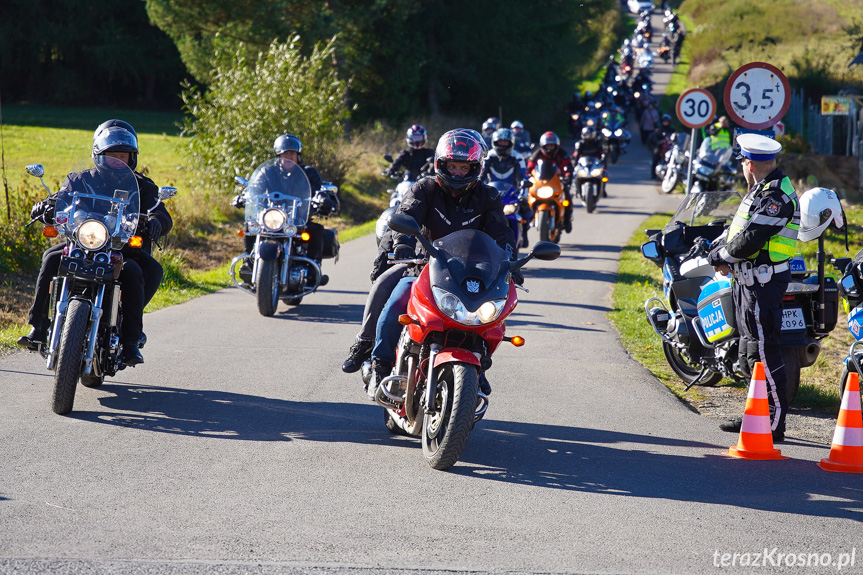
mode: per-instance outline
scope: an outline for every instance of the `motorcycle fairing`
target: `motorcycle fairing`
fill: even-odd
[[[475,354],[465,349],[455,348],[445,348],[436,355],[434,363],[434,368],[446,363],[454,363],[454,362],[471,364],[480,367],[481,363]]]

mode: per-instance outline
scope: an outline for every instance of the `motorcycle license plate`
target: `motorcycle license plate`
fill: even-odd
[[[801,308],[790,308],[788,309],[783,309],[782,322],[781,329],[784,331],[803,330],[807,329]]]

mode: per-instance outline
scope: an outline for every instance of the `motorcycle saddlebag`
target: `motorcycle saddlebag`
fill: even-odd
[[[719,279],[706,284],[699,297],[697,306],[699,318],[708,342],[715,344],[736,336],[736,323],[731,282],[726,279]]]
[[[340,249],[340,244],[338,240],[338,231],[333,229],[324,229],[323,238],[323,258],[328,259],[337,257]]]

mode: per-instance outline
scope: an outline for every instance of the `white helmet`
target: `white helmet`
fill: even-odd
[[[819,187],[808,190],[801,195],[799,202],[801,217],[801,222],[798,237],[799,241],[807,242],[818,238],[832,222],[838,230],[845,226],[845,220],[843,210],[837,194],[831,190]]]

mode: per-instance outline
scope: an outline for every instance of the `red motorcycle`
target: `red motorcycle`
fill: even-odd
[[[444,471],[456,463],[465,447],[474,424],[482,418],[489,405],[488,397],[479,390],[480,375],[492,366],[492,354],[503,340],[520,347],[525,341],[520,336],[506,337],[505,320],[517,305],[516,286],[511,274],[532,259],[555,260],[560,254],[560,247],[550,242],[538,242],[527,256],[514,261],[485,233],[475,230],[460,230],[431,243],[422,236],[417,222],[409,216],[395,213],[389,220],[390,229],[417,237],[430,259],[412,286],[407,312],[398,319],[404,327],[399,341],[392,375],[384,378],[376,393],[375,401],[385,409],[385,426],[395,434],[421,436],[424,458],[432,468]],[[369,371],[363,377],[373,377]]]

